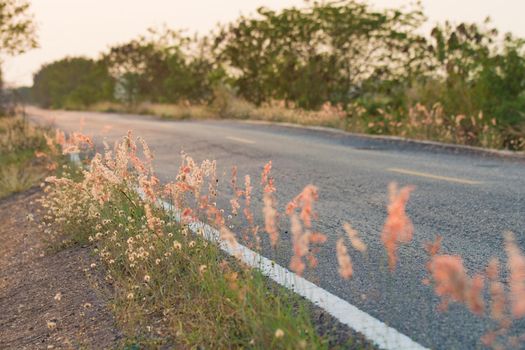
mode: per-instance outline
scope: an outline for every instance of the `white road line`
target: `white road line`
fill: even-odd
[[[472,180],[458,178],[443,176],[420,172],[405,169],[395,168],[389,168],[385,170],[392,172],[400,173],[402,174],[415,176],[424,177],[432,179],[445,181],[464,184],[474,185],[478,185],[483,183],[483,182]]]
[[[369,340],[379,347],[386,350],[429,350],[401,333],[344,300],[319,287],[285,268],[241,244],[233,246],[221,240],[219,231],[210,226],[198,220],[187,225],[194,234],[200,234],[207,240],[218,243],[221,249],[230,255],[238,258],[250,266],[258,269],[265,275],[284,287],[293,291],[323,309],[342,323],[362,334]],[[160,206],[166,210],[173,212],[176,220],[180,222],[181,216],[180,211],[167,202],[159,201]]]
[[[249,139],[240,138],[232,136],[228,136],[225,138],[234,141],[236,141],[242,143],[251,144],[255,144],[255,141],[247,140]]]

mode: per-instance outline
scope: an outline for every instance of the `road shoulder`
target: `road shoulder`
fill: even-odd
[[[31,220],[36,204],[32,204],[42,193],[38,190],[35,189],[0,200],[0,280],[0,349],[63,349],[80,348],[99,349],[114,348],[121,336],[115,325],[115,321],[107,305],[107,301],[100,287],[101,276],[90,267],[94,260],[89,253],[89,248],[73,247],[54,252],[49,250],[47,245],[43,240],[44,234],[35,221]]]

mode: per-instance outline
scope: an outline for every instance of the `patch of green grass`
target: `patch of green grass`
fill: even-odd
[[[113,288],[112,308],[126,339],[120,346],[146,349],[169,348],[197,348],[304,349],[324,349],[346,344],[346,337],[339,333],[330,335],[313,322],[312,305],[294,293],[271,282],[258,271],[225,254],[216,243],[207,241],[200,232],[194,233],[174,219],[173,214],[155,205],[157,199],[178,188],[184,189],[171,199],[181,208],[188,208],[204,187],[212,198],[216,197],[215,162],[205,161],[198,167],[189,156],[185,159],[191,166],[182,166],[176,182],[161,188],[152,168],[148,166],[151,160],[146,143],[142,145],[146,159],[144,163],[136,156],[137,145],[132,136],[128,135],[115,145],[116,152],[94,155],[90,165],[82,171],[66,166],[60,177],[50,178],[41,202],[45,209],[43,226],[47,235],[55,244],[56,249],[74,244],[90,244],[105,269],[105,279]],[[227,229],[220,210],[203,200],[197,204],[208,209],[200,214],[209,216],[215,214],[213,222],[220,227],[224,239],[232,244],[237,240],[224,234]],[[144,199],[136,193],[138,187],[145,193]],[[190,189],[196,178],[201,180]]]
[[[159,209],[152,209],[155,217],[159,218],[163,228],[153,231],[148,228],[143,202],[133,191],[115,187],[110,201],[102,205],[78,200],[72,192],[66,196],[76,203],[75,210],[68,210],[69,216],[59,218],[61,238],[82,243],[91,242],[107,268],[106,280],[113,284],[115,293],[112,305],[118,322],[128,339],[123,348],[155,349],[164,345],[179,348],[192,348],[198,346],[205,348],[306,349],[328,349],[328,339],[318,334],[310,318],[309,305],[298,296],[282,288],[270,286],[267,279],[257,271],[244,266],[231,257],[225,256],[218,246],[190,233],[187,228],[176,223],[171,216]],[[62,197],[57,197],[49,203],[63,202]],[[88,198],[77,193],[79,197]],[[76,187],[72,182],[71,189]]]
[[[7,196],[13,193],[23,191],[33,186],[42,180],[48,172],[43,162],[39,161],[35,158],[35,152],[45,150],[44,131],[27,124],[27,122],[20,118],[10,117],[0,117],[0,198]]]
[[[131,106],[113,102],[101,102],[88,107],[89,110],[100,112],[117,113],[130,113],[144,115],[153,115],[165,120],[183,120],[192,119],[196,120],[211,119],[217,119],[217,113],[207,105],[201,104],[197,105],[179,104],[142,103]]]
[[[31,166],[24,163],[13,163],[5,165],[0,162],[0,199],[14,193],[25,191],[41,181],[45,175],[45,170],[39,167]]]
[[[3,166],[14,164],[19,164],[26,163],[32,160],[35,156],[35,149],[24,149],[6,153],[0,153],[0,164]]]

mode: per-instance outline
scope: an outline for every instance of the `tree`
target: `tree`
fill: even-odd
[[[24,0],[0,0],[0,55],[17,55],[37,46],[35,30],[33,19],[29,13],[29,3]],[[0,91],[0,113],[3,112],[5,103],[2,91]],[[3,90],[3,82],[1,68],[0,66],[0,90]]]
[[[33,100],[41,106],[47,108],[79,108],[86,107],[96,102],[112,100],[114,87],[114,81],[110,76],[107,68],[102,61],[96,61],[81,57],[72,57],[63,59],[44,66],[34,75],[34,81],[32,89]]]
[[[206,39],[189,38],[176,31],[167,30],[160,32],[150,30],[149,37],[143,36],[126,43],[112,47],[108,53],[104,55],[104,59],[117,83],[120,99],[127,103],[132,104],[143,101],[166,103],[176,103],[182,100],[199,101],[209,100],[212,95],[212,85],[218,74],[210,56]]]
[[[292,8],[277,12],[262,8],[258,9],[258,17],[252,18],[242,17],[235,23],[222,29],[216,39],[215,46],[220,58],[234,75],[234,85],[242,96],[258,104],[271,99],[284,99],[305,108],[317,108],[325,102],[346,104],[352,99],[363,94],[364,83],[371,78],[387,80],[398,79],[414,68],[414,64],[422,61],[415,57],[423,51],[415,49],[426,41],[414,32],[424,18],[420,9],[405,12],[394,10],[376,11],[365,3],[351,0],[314,3],[313,7],[302,9]]]
[[[0,51],[4,54],[14,55],[22,53],[37,46],[34,21],[32,17],[29,13],[29,3],[24,0],[0,0]]]
[[[152,97],[158,96],[162,87],[162,80],[168,73],[168,69],[163,51],[156,43],[148,41],[142,37],[121,45],[111,47],[109,53],[105,54],[103,59],[109,68],[110,73],[117,81],[118,87],[121,91],[120,96],[126,103],[133,104],[140,99],[152,99]]]
[[[433,56],[435,69],[429,71],[434,92],[430,99],[423,102],[429,105],[439,102],[443,105],[446,114],[476,116],[482,112],[487,122],[494,119],[497,123],[501,133],[504,137],[503,146],[513,148],[517,138],[522,136],[515,130],[525,129],[525,41],[514,37],[508,33],[501,36],[496,29],[491,27],[489,18],[483,24],[467,23],[452,24],[447,22],[443,25],[438,25],[432,30],[429,49]]]

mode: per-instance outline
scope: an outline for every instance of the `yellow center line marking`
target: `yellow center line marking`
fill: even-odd
[[[476,185],[482,184],[482,182],[478,181],[471,180],[458,178],[450,177],[435,175],[427,173],[413,171],[404,169],[396,168],[389,168],[386,170],[393,172],[409,175],[424,177],[432,179],[445,181],[459,183],[463,184]]]
[[[226,139],[243,143],[250,144],[255,144],[255,141],[253,141],[245,139],[232,136],[227,136]]]

